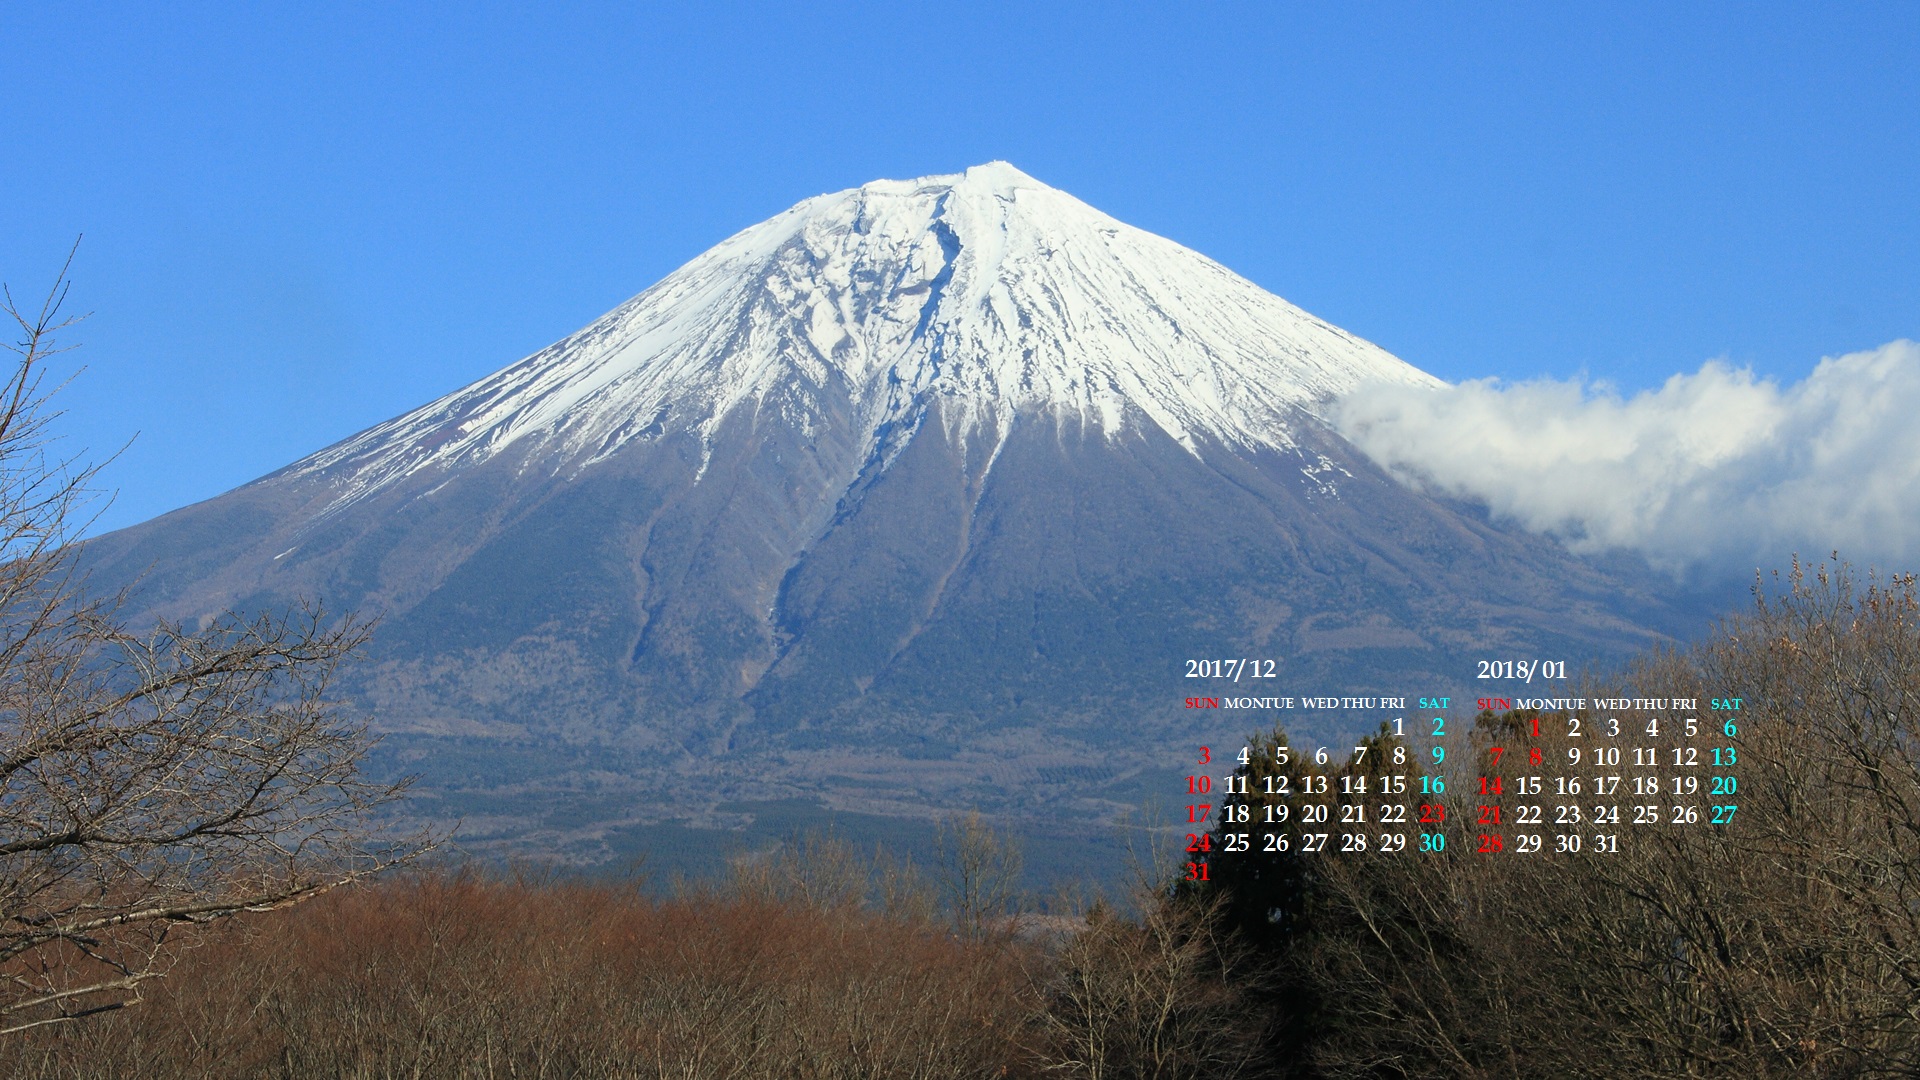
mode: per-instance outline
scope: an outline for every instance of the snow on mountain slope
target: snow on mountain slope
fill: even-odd
[[[1075,417],[1111,436],[1144,419],[1196,452],[1199,433],[1231,445],[1288,447],[1295,409],[1317,417],[1325,401],[1366,380],[1437,385],[1437,381],[1378,348],[1306,313],[1193,251],[1123,223],[996,161],[955,175],[876,183],[811,199],[729,238],[588,327],[484,379],[288,467],[288,475],[326,474],[338,488],[337,509],[413,473],[476,463],[519,443],[559,471],[591,464],[637,438],[690,429],[709,441],[724,417],[744,403],[769,408],[809,435],[829,401],[849,410],[870,452],[885,452],[884,433],[910,431],[935,414],[964,442],[984,428],[1003,441],[1015,413],[1039,409]]]

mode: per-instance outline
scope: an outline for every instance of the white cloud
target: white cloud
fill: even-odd
[[[1833,549],[1856,562],[1906,569],[1920,558],[1920,343],[1902,340],[1868,351],[1823,360],[1805,380],[1785,388],[1719,362],[1708,362],[1696,374],[1672,376],[1661,388],[1623,399],[1603,385],[1546,380],[1512,384],[1483,379],[1435,390],[1383,386],[1362,389],[1340,403],[1333,420],[1344,435],[1394,474],[1439,492],[1481,501],[1497,516],[1563,538],[1574,550],[1636,549],[1669,568],[1726,561],[1750,566],[1777,561],[1788,551],[1820,556]]]

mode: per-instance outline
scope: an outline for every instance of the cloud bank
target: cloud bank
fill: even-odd
[[[1873,350],[1824,359],[1805,380],[1785,388],[1719,362],[1708,362],[1695,374],[1674,375],[1660,388],[1623,399],[1602,384],[1547,380],[1508,384],[1485,379],[1434,390],[1382,386],[1362,389],[1340,402],[1332,418],[1342,434],[1393,474],[1433,491],[1485,503],[1493,515],[1561,538],[1577,552],[1633,549],[1674,571],[1700,565],[1738,570],[1776,564],[1790,551],[1819,557],[1834,549],[1855,562],[1906,570],[1920,560],[1920,344],[1902,339]]]

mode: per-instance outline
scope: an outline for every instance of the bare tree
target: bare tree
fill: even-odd
[[[170,623],[136,635],[118,620],[120,597],[89,597],[75,565],[75,543],[93,469],[50,454],[48,393],[41,385],[56,333],[74,322],[61,317],[65,271],[39,309],[22,311],[7,290],[3,308],[21,336],[9,345],[16,359],[0,384],[0,1034],[124,1007],[140,1000],[142,984],[164,972],[178,929],[245,912],[284,907],[414,857],[428,846],[424,835],[400,835],[380,823],[380,810],[400,797],[407,783],[377,783],[361,773],[372,740],[364,722],[346,715],[326,694],[337,666],[368,638],[368,625],[352,618],[333,620],[316,607],[252,618],[226,615],[197,630]]]
[[[793,832],[775,850],[734,858],[728,866],[726,894],[732,896],[823,911],[859,908],[866,899],[875,871],[848,842],[829,828]]]
[[[1018,841],[1010,831],[996,830],[977,810],[943,819],[936,830],[936,848],[941,860],[939,885],[959,933],[968,940],[979,940],[992,934],[1012,912],[1018,893],[1024,861]]]
[[[1057,948],[1040,984],[1046,1007],[1038,1011],[1039,1063],[1046,1072],[1070,1077],[1225,1078],[1263,1074],[1257,1063],[1271,1023],[1252,1003],[1265,988],[1251,951],[1235,940],[1216,898],[1173,898],[1172,890],[1142,885],[1135,899],[1138,918],[1122,917],[1101,904],[1088,912],[1084,926]]]

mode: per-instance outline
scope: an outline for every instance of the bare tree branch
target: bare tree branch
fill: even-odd
[[[0,1034],[92,1015],[136,1002],[140,983],[165,973],[171,929],[285,907],[410,860],[432,845],[425,834],[397,834],[384,811],[405,794],[409,782],[373,781],[361,769],[374,740],[365,724],[327,696],[337,667],[369,639],[370,625],[311,606],[247,618],[228,613],[196,631],[170,622],[136,634],[117,617],[123,597],[92,597],[74,567],[79,513],[97,468],[49,455],[51,410],[41,381],[57,335],[78,320],[61,316],[69,287],[64,272],[38,309],[21,309],[8,291],[0,308],[19,330],[13,369],[0,378],[0,1015],[13,1021]]]

